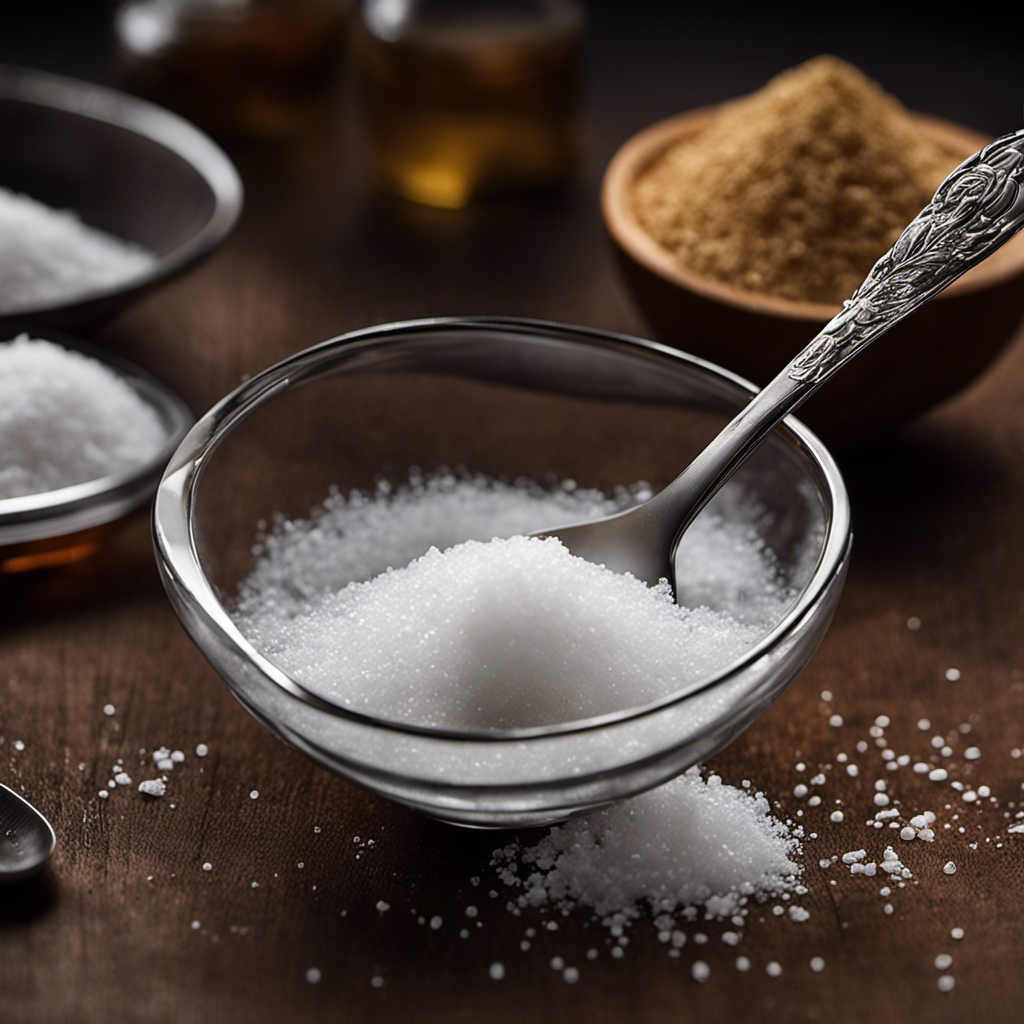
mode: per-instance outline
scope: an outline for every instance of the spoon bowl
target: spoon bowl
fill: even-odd
[[[882,256],[852,296],[816,337],[747,405],[672,483],[644,504],[603,519],[536,532],[535,536],[556,536],[573,554],[632,575],[652,586],[666,578],[675,590],[674,556],[684,530],[769,432],[861,350],[1003,245],[1024,226],[1024,133],[1024,129],[992,142],[963,162],[940,186],[931,202],[908,226],[886,255]]]
[[[53,852],[56,841],[53,829],[44,816],[26,800],[4,785],[0,783],[0,883],[21,880],[30,876],[43,867]]]

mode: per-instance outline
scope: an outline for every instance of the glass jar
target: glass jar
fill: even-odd
[[[360,9],[356,41],[371,164],[383,186],[406,197],[432,206],[458,208],[476,198],[560,183],[570,175],[579,152],[578,112],[585,16],[577,0],[365,0]]]
[[[342,57],[350,0],[128,0],[116,11],[114,28],[131,87],[176,110],[217,134],[268,137],[297,135],[322,120],[331,82]]]

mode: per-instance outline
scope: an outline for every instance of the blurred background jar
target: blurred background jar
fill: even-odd
[[[477,198],[560,184],[572,174],[580,149],[579,113],[585,15],[582,4],[573,0],[363,0],[354,34],[371,164],[382,186],[407,198],[436,207],[459,208]]]
[[[128,0],[115,11],[114,28],[129,88],[177,111],[216,134],[259,137],[285,137],[301,134],[322,122],[330,100],[331,87],[342,58],[352,5],[350,0]]]

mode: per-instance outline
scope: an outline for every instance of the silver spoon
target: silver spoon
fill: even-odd
[[[675,590],[674,557],[682,533],[738,467],[774,427],[861,349],[1000,247],[1024,225],[1024,130],[998,139],[967,159],[943,182],[926,208],[911,222],[887,254],[880,259],[841,310],[771,383],[765,386],[671,484],[643,504],[602,519],[540,531],[533,535],[558,537],[572,553],[622,573],[628,572],[652,586],[665,577]]]
[[[46,818],[32,805],[6,786],[0,783],[0,882],[20,880],[27,877],[42,867],[49,858],[55,848],[55,833]]]

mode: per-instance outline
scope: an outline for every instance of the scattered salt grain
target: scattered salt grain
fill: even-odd
[[[316,984],[321,980],[322,976],[321,970],[315,967],[311,967],[306,972],[306,979],[309,984]]]
[[[702,983],[706,981],[710,975],[710,969],[707,963],[698,959],[691,965],[691,975],[695,981]]]
[[[944,864],[943,868],[944,874],[950,875],[956,873],[957,867],[954,861],[949,861]]]
[[[937,969],[942,970],[948,969],[952,964],[952,957],[948,954],[939,954],[935,959],[934,964]]]
[[[201,743],[197,745],[195,752],[198,757],[204,757],[208,755],[209,749],[206,744]]]
[[[499,962],[495,962],[490,965],[489,972],[490,977],[495,980],[502,980],[505,976],[505,968],[503,964]]]
[[[824,970],[825,962],[823,958],[817,955],[810,960],[810,967],[812,971],[819,973]]]
[[[161,779],[154,779],[141,782],[138,787],[138,791],[146,795],[154,797],[161,797],[165,795],[167,786],[165,781]]]
[[[116,709],[114,705],[109,703],[104,706],[103,711],[104,715],[108,716],[112,716],[116,713]]]
[[[799,845],[789,828],[772,817],[766,798],[728,785],[712,774],[705,780],[695,768],[670,783],[619,805],[557,827],[536,845],[524,849],[516,843],[494,852],[493,860],[504,883],[522,890],[515,903],[521,907],[546,905],[566,910],[574,906],[587,906],[609,927],[618,929],[639,917],[644,906],[665,914],[700,907],[709,918],[728,918],[741,912],[750,898],[762,899],[794,890],[800,868],[793,860]]]
[[[943,975],[938,978],[937,985],[938,989],[943,992],[949,992],[955,987],[955,978],[951,975]]]
[[[166,432],[153,408],[143,401],[123,378],[97,360],[48,341],[21,336],[12,341],[0,343],[0,451],[4,452],[0,475],[0,500],[54,490],[132,469],[152,458],[166,441]],[[114,715],[114,707],[110,703],[103,708],[105,715]]]

